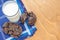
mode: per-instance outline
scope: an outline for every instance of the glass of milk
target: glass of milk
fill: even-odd
[[[20,13],[21,13],[19,10],[17,3],[14,1],[8,1],[4,3],[2,9],[3,12],[6,16],[10,22],[17,22],[18,21],[20,17]]]

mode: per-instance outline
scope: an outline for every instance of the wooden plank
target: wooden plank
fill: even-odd
[[[22,0],[27,10],[28,11],[32,11],[36,14],[37,18],[36,26],[37,30],[35,34],[33,34],[35,35],[30,38],[25,39],[28,40],[60,40],[60,0]]]

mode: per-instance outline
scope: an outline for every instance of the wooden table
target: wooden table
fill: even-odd
[[[36,14],[37,18],[36,26],[37,30],[35,34],[31,37],[26,39],[27,40],[60,40],[60,0],[22,0],[22,1],[24,4],[27,10],[28,11],[32,11]]]

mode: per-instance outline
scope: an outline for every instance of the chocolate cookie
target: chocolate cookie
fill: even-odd
[[[22,31],[22,28],[17,24],[9,22],[5,22],[7,23],[4,23],[3,28],[4,33],[8,34],[16,38],[17,38],[21,35]]]
[[[34,25],[36,21],[36,19],[37,19],[35,14],[31,11],[32,12],[27,12],[27,11],[21,15],[20,18],[19,22],[24,23],[27,18],[28,22],[29,25]]]
[[[24,12],[26,13],[21,14],[19,21],[19,22],[24,23],[25,21],[28,17],[28,12]]]
[[[29,25],[34,25],[36,21],[36,19],[37,19],[35,14],[33,12],[29,12],[28,17],[29,15],[28,22]]]

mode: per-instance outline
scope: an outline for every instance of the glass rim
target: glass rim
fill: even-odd
[[[2,7],[2,11],[4,7],[10,3],[16,3],[16,1],[10,1],[12,0],[5,2]],[[8,16],[8,15],[4,13],[5,16],[11,17],[15,15],[19,12],[19,7],[17,11],[15,14],[11,16],[12,15]]]

